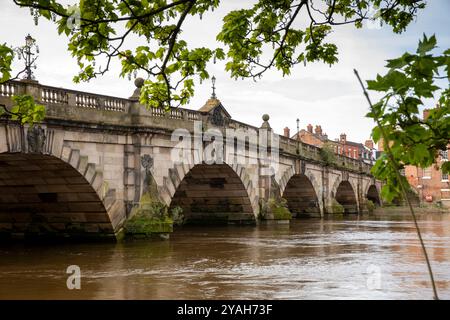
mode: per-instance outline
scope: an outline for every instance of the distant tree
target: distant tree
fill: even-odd
[[[336,155],[334,151],[333,146],[331,143],[328,142],[324,144],[320,150],[320,155],[322,160],[328,165],[335,164],[336,162]]]

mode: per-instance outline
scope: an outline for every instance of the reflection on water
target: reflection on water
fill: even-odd
[[[23,298],[58,299],[246,299],[384,299],[432,298],[432,294],[426,267],[412,222],[403,218],[383,217],[351,217],[343,219],[317,219],[293,221],[290,226],[281,225],[250,227],[187,227],[176,231],[169,241],[142,241],[120,244],[47,245],[36,246],[25,245],[0,246],[0,298],[19,299]],[[441,298],[450,299],[450,215],[436,215],[422,216],[420,223],[429,252]],[[66,268],[70,265],[79,265],[82,273],[81,290],[68,290],[66,286]],[[370,265],[381,271],[379,290],[368,285],[368,279],[372,275]]]

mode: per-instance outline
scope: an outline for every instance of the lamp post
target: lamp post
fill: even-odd
[[[14,49],[20,60],[23,58],[25,62],[25,75],[24,79],[29,80],[34,80],[34,76],[32,70],[37,68],[35,62],[38,57],[39,49],[40,48],[36,45],[36,41],[29,33],[25,38],[25,45]]]

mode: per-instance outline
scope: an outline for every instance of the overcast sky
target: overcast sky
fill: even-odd
[[[436,34],[439,47],[450,48],[450,0],[431,0],[404,34],[393,34],[390,27],[374,28],[364,25],[364,29],[356,29],[351,26],[336,27],[330,39],[339,46],[339,62],[331,67],[320,63],[297,66],[288,78],[275,71],[267,73],[257,84],[251,80],[232,80],[223,70],[223,64],[211,65],[209,74],[214,74],[217,79],[216,85],[218,97],[234,119],[258,126],[262,123],[261,116],[265,113],[270,115],[270,123],[277,133],[282,133],[284,127],[289,126],[293,135],[296,127],[296,119],[300,118],[300,128],[305,128],[308,123],[315,125],[319,123],[332,140],[345,131],[349,140],[362,142],[369,137],[372,123],[364,117],[368,108],[352,70],[356,68],[364,79],[374,78],[377,73],[384,73],[385,60],[399,56],[405,51],[414,51],[420,38],[424,32],[428,35]],[[92,80],[88,83],[75,84],[71,81],[78,69],[75,61],[67,51],[67,39],[63,36],[58,36],[55,25],[42,19],[36,27],[29,10],[16,7],[11,0],[0,0],[0,42],[15,46],[23,45],[24,38],[28,32],[36,39],[40,48],[38,68],[35,72],[37,80],[42,84],[128,98],[134,90],[133,82],[119,77],[120,65],[116,63],[108,74],[100,78]],[[221,8],[207,15],[201,21],[193,18],[186,20],[182,36],[196,46],[208,46],[215,45],[215,36],[220,29],[221,20],[226,13],[242,5],[243,1],[235,0],[224,0]],[[196,86],[196,95],[187,108],[199,109],[211,94],[210,81]],[[436,101],[427,101],[430,107],[434,105]],[[18,71],[20,66],[16,65]]]

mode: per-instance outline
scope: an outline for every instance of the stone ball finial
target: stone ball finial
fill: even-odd
[[[271,117],[267,114],[264,114],[262,117],[263,121],[268,121],[270,118]]]
[[[141,88],[144,84],[144,79],[139,77],[140,78],[136,78],[134,82],[134,83],[137,88]]]

